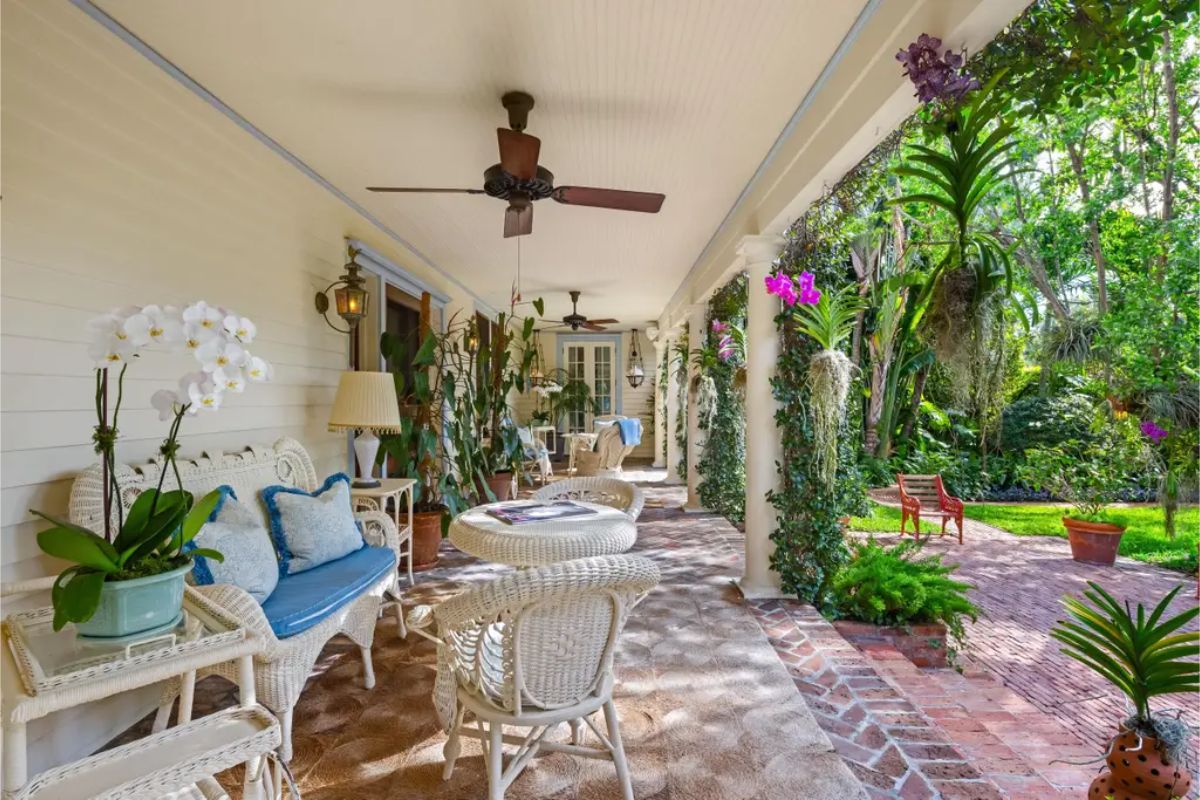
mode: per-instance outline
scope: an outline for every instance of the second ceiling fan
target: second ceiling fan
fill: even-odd
[[[538,163],[541,142],[538,138],[523,132],[527,124],[529,111],[534,107],[534,98],[525,92],[508,92],[500,99],[509,116],[509,129],[497,128],[500,162],[483,171],[483,188],[458,189],[373,186],[367,187],[368,191],[390,193],[440,193],[483,194],[507,201],[503,233],[504,237],[528,235],[532,232],[532,202],[550,197],[559,203],[657,214],[666,198],[664,194],[577,186],[554,186],[554,175]]]

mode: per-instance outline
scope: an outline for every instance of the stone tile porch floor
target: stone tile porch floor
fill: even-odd
[[[633,613],[619,646],[616,700],[638,800],[863,800],[868,796],[816,722],[790,676],[730,580],[741,573],[740,549],[722,534],[733,529],[718,516],[685,517],[676,509],[684,497],[680,490],[647,486],[648,502],[640,522],[637,552],[659,562],[664,580]],[[387,617],[379,623],[373,650],[377,684],[373,690],[362,689],[358,648],[340,639],[327,645],[295,711],[294,754],[291,765],[305,800],[404,798],[471,800],[486,796],[486,779],[478,743],[467,739],[451,782],[441,781],[443,735],[436,721],[431,701],[435,655],[433,645],[414,635],[400,641]],[[553,753],[536,758],[506,794],[510,800],[597,800],[620,797],[612,764]],[[416,588],[406,594],[406,605],[436,601],[508,569],[469,558],[446,543],[439,567],[419,574]],[[197,686],[196,715],[234,703],[234,689],[224,680],[209,678]],[[235,771],[219,777],[234,794],[240,778]],[[149,717],[123,739],[148,728]]]

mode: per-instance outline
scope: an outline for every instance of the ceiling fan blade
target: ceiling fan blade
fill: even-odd
[[[520,180],[532,180],[536,175],[541,141],[536,137],[506,128],[497,128],[501,168]]]
[[[589,319],[588,322],[592,324],[603,325],[618,324],[620,320],[609,318],[603,319]]]
[[[607,328],[601,325],[596,324],[590,321],[589,321],[582,324],[581,327],[591,331],[601,332],[607,330]]]
[[[532,223],[533,209],[531,205],[519,206],[511,205],[506,209],[504,221],[504,237],[509,238],[517,236],[529,235],[532,231]]]
[[[389,193],[451,193],[474,194],[484,194],[485,192],[481,189],[430,188],[397,187],[377,186],[370,186],[365,188],[370,192]]]
[[[554,189],[551,195],[558,203],[652,213],[658,213],[665,199],[665,194],[640,192],[577,186],[561,186]]]

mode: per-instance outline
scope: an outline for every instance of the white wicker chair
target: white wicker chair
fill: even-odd
[[[613,700],[613,650],[630,611],[661,578],[656,564],[641,556],[617,555],[574,560],[510,574],[449,599],[435,607],[419,606],[408,616],[411,629],[437,642],[439,658],[434,700],[440,721],[450,736],[445,746],[444,778],[450,778],[465,735],[483,742],[489,782],[488,800],[501,800],[510,784],[538,752],[562,752],[614,761],[624,800],[633,800],[632,788]],[[546,740],[563,723],[571,724],[571,743]],[[583,745],[584,723],[599,738],[600,746]],[[504,742],[518,746],[505,768],[502,750]],[[607,730],[602,732],[591,716],[603,708]],[[504,735],[503,726],[529,729],[525,735]],[[466,728],[468,713],[477,727]],[[424,631],[432,625],[435,636]]]
[[[393,570],[355,599],[314,626],[282,640],[274,634],[260,604],[239,587],[228,584],[195,587],[198,592],[233,615],[264,640],[265,648],[255,659],[255,684],[258,701],[280,718],[282,741],[278,754],[285,761],[290,760],[293,709],[324,645],[337,634],[345,635],[359,646],[364,666],[364,686],[371,689],[375,682],[371,653],[376,621],[384,605],[395,611],[399,635],[407,635],[400,599],[398,571]],[[262,510],[259,492],[268,485],[283,484],[313,492],[319,485],[313,463],[300,442],[283,437],[270,447],[254,445],[241,452],[206,454],[197,460],[177,462],[184,487],[198,497],[221,485],[231,485],[242,502]],[[97,530],[103,519],[101,468],[97,464],[80,474],[71,488],[70,521]],[[141,491],[156,486],[161,472],[158,461],[135,467],[118,464],[116,477],[126,513]],[[381,511],[356,511],[368,544],[389,547],[400,557],[402,540],[393,520]],[[176,681],[166,686],[154,729],[165,729],[175,697],[183,691],[184,701],[190,704],[190,688]],[[236,683],[236,665],[223,664],[198,674],[218,674]],[[173,488],[175,477],[169,474],[165,486]]]
[[[636,486],[628,482],[613,478],[591,477],[578,477],[554,482],[540,488],[533,492],[533,498],[540,501],[573,500],[603,504],[623,511],[636,523],[644,506],[644,493]]]

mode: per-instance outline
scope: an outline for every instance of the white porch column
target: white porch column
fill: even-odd
[[[679,384],[675,365],[669,363],[667,389],[667,417],[664,421],[664,434],[667,438],[667,452],[666,475],[665,484],[679,484],[683,482],[683,477],[679,474],[678,465],[680,458],[679,448],[675,434],[676,421],[680,412],[679,393]],[[679,331],[673,329],[666,341],[666,352],[665,356],[669,362],[673,355],[673,350],[679,339]]]
[[[656,468],[661,468],[665,466],[665,460],[663,448],[667,441],[665,428],[666,424],[663,405],[660,401],[659,392],[667,387],[660,387],[656,380],[654,391],[654,460],[652,466]],[[653,339],[655,354],[655,377],[660,375],[661,366],[667,357],[668,342],[666,337],[662,332],[655,329],[657,335]]]
[[[699,499],[698,490],[700,479],[698,466],[703,452],[703,435],[700,428],[700,415],[697,382],[700,373],[689,352],[687,373],[688,378],[687,439],[687,476],[688,495],[683,510],[689,513],[696,513],[705,511]],[[689,351],[701,347],[705,337],[706,313],[705,304],[699,303],[690,306],[688,321]]]
[[[769,559],[776,547],[769,537],[775,527],[776,511],[766,498],[766,493],[778,485],[776,462],[783,458],[780,438],[774,419],[777,405],[773,397],[770,382],[774,375],[779,348],[774,319],[779,307],[777,298],[766,293],[763,282],[785,243],[781,237],[769,235],[743,237],[737,252],[744,258],[748,276],[748,303],[746,328],[747,378],[745,397],[746,485],[745,518],[745,557],[744,574],[738,585],[747,598],[782,597],[779,575],[769,568]]]

